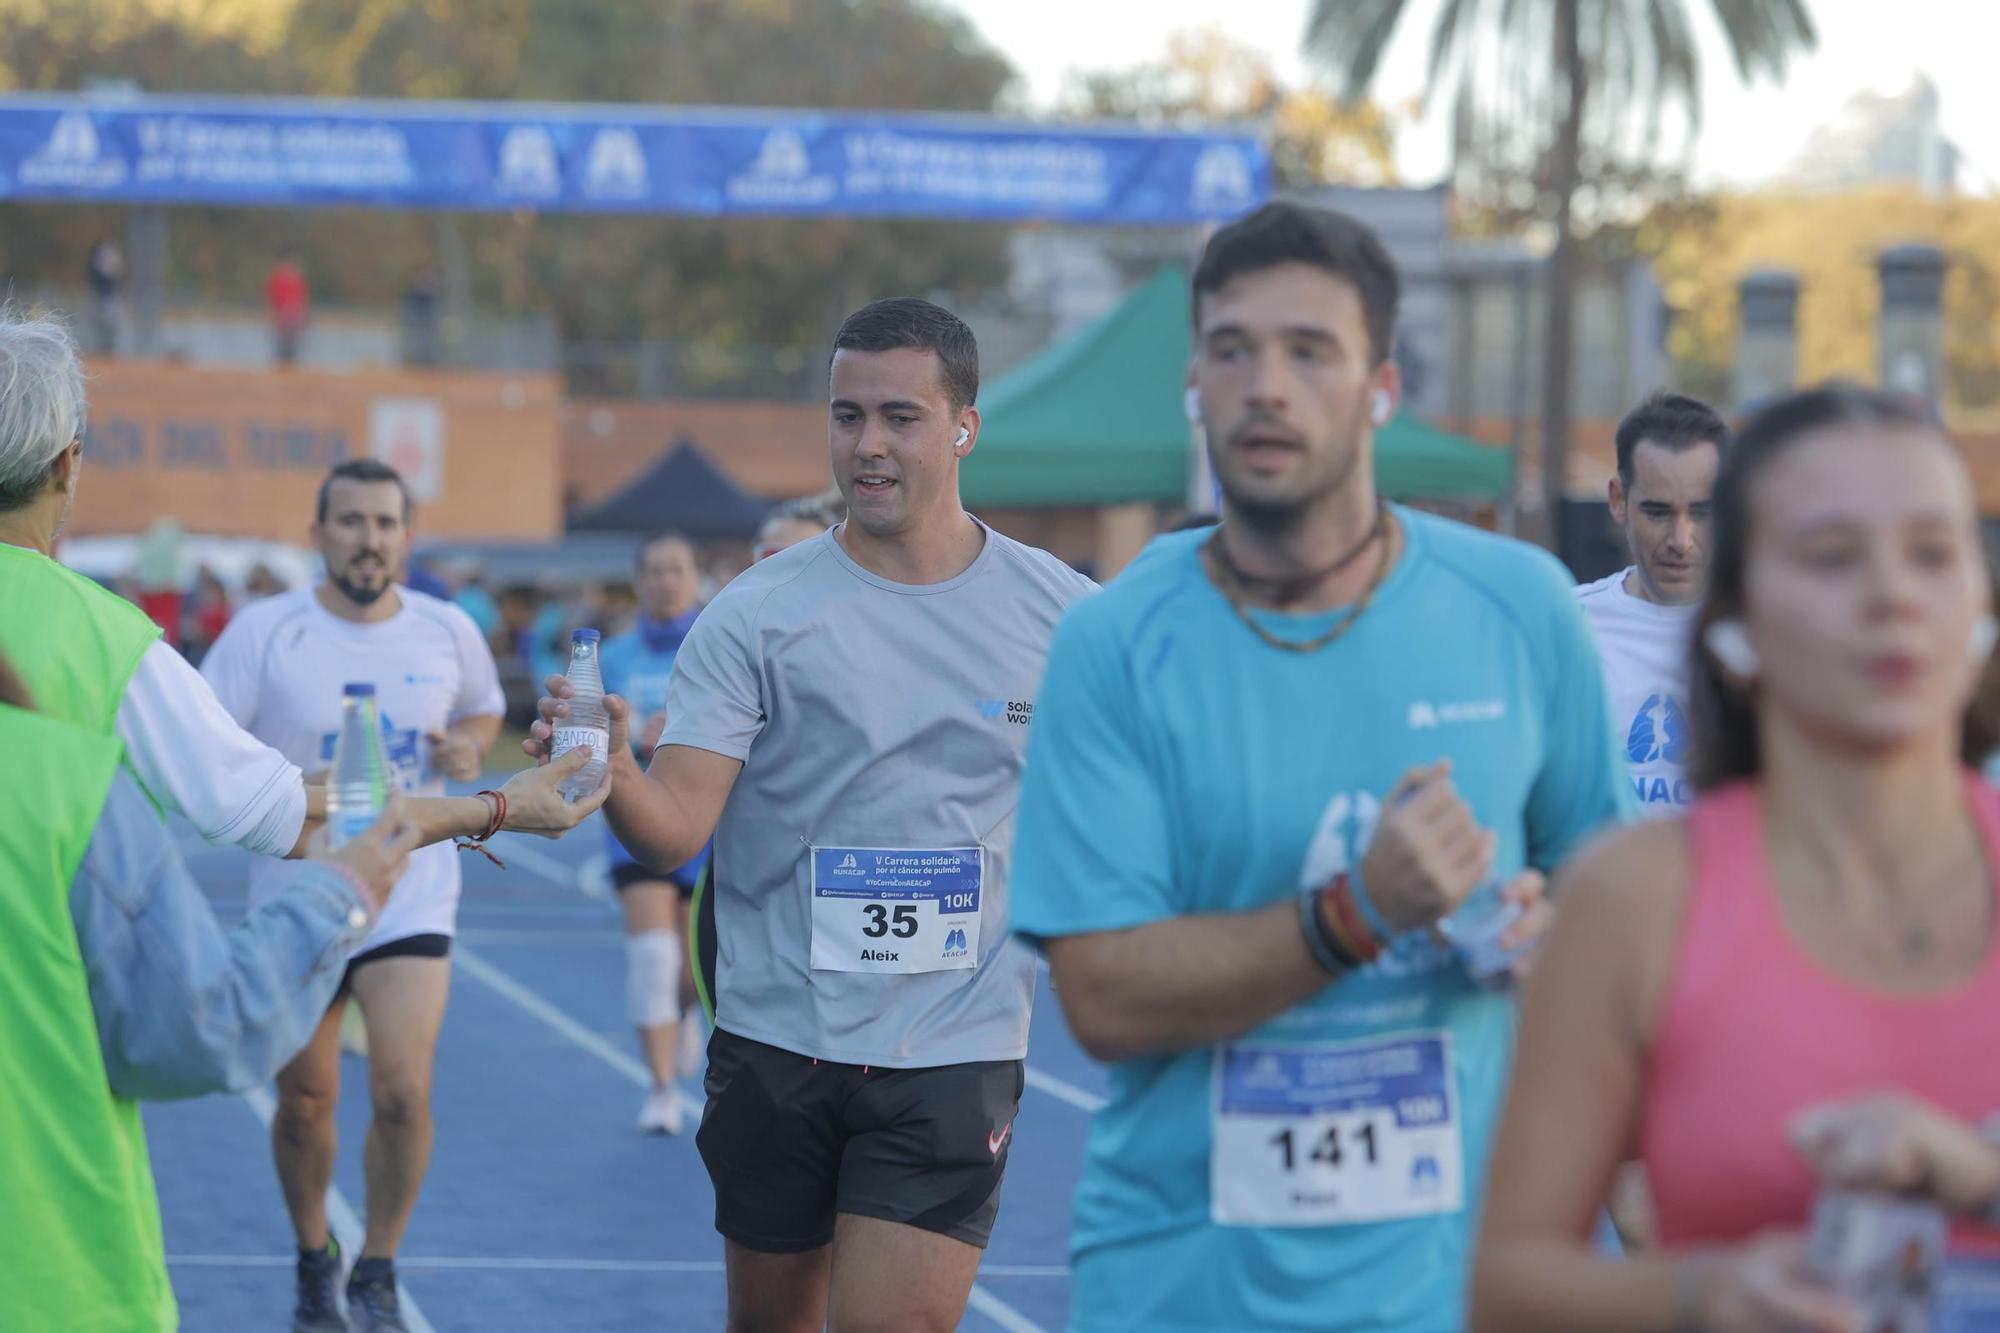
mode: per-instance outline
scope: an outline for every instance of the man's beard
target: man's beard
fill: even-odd
[[[335,574],[329,577],[336,588],[351,601],[360,606],[369,606],[382,597],[392,585],[392,581],[385,578],[379,586],[369,587],[356,584],[343,575]]]
[[[1220,464],[1212,452],[1211,465],[1231,517],[1245,527],[1274,538],[1287,536],[1317,515],[1327,497],[1340,491],[1352,481],[1360,463],[1363,446],[1358,428],[1348,443],[1345,464],[1329,476],[1314,480],[1301,492],[1280,497],[1270,497],[1245,493],[1243,489],[1232,486],[1228,468]]]

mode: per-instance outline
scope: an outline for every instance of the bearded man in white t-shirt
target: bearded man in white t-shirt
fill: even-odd
[[[1643,814],[1650,818],[1680,814],[1692,797],[1683,775],[1687,742],[1687,681],[1692,622],[1709,573],[1711,497],[1728,426],[1714,409],[1694,398],[1662,390],[1648,398],[1622,420],[1616,434],[1617,473],[1609,483],[1609,506],[1634,562],[1622,571],[1578,589],[1579,600],[1597,644],[1616,721]]]
[[[504,700],[494,659],[475,623],[457,606],[395,583],[408,555],[410,500],[399,474],[377,460],[356,458],[337,465],[321,485],[311,537],[326,562],[325,582],[250,604],[234,617],[201,665],[218,698],[243,727],[309,773],[331,765],[345,683],[366,681],[376,688],[386,758],[403,789],[413,795],[442,796],[446,781],[474,779],[501,725]],[[448,955],[461,883],[457,854],[449,843],[433,843],[415,852],[372,933],[353,957],[337,996],[309,1044],[279,1075],[272,1150],[300,1248],[294,1328],[300,1333],[345,1329],[334,1298],[342,1260],[329,1234],[324,1202],[334,1163],[340,1019],[349,995],[358,1002],[368,1034],[372,1116],[365,1157],[367,1234],[346,1293],[354,1328],[384,1333],[405,1329],[397,1305],[393,1257],[414,1207],[431,1150],[430,1086],[434,1051],[449,988]],[[296,871],[293,863],[263,859],[251,869],[251,904],[281,892]]]

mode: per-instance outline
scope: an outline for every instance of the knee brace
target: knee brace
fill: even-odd
[[[677,1020],[680,1014],[679,983],[681,968],[681,945],[677,931],[648,929],[628,938],[628,1009],[633,1025],[643,1028],[659,1027]]]

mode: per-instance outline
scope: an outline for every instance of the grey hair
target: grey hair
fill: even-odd
[[[41,493],[50,466],[85,430],[87,406],[82,368],[74,344],[64,324],[57,317],[24,317],[0,310],[0,513],[25,507]]]

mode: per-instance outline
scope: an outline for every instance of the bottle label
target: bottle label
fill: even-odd
[[[576,726],[566,726],[553,729],[551,757],[558,758],[575,748],[587,746],[591,749],[594,761],[606,761],[608,756],[608,730],[604,728]]]
[[[326,825],[327,842],[330,849],[339,847],[356,838],[366,831],[377,820],[377,812],[370,810],[350,810],[338,812],[329,812]]]

